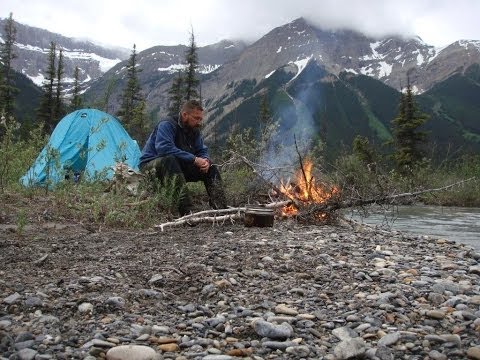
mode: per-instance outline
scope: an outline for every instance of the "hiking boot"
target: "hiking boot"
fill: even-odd
[[[223,184],[218,180],[214,180],[214,181],[207,185],[207,192],[209,196],[209,204],[211,208],[216,210],[220,209],[224,209],[227,208],[227,205],[225,193],[223,188]]]

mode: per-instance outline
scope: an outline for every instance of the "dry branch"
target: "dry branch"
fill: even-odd
[[[216,223],[223,222],[230,220],[233,224],[236,220],[240,220],[244,217],[239,213],[234,214],[215,216],[207,216],[195,218],[181,220],[177,220],[170,222],[164,223],[159,225],[155,225],[156,228],[160,228],[161,231],[164,231],[164,228],[167,227],[178,226],[187,224],[188,225],[192,225],[205,222]]]
[[[232,222],[243,219],[244,213],[247,208],[245,207],[232,208],[215,210],[206,210],[184,216],[170,222],[160,224],[153,227],[158,228],[163,231],[165,227],[171,227],[183,225],[191,225],[205,222],[206,223],[217,223],[224,222],[228,220]],[[275,202],[263,205],[264,207],[272,209],[290,205],[293,201],[287,200],[285,201]]]
[[[392,204],[397,200],[401,198],[415,197],[422,194],[435,192],[447,190],[453,187],[476,179],[476,177],[471,177],[471,178],[454,183],[443,187],[431,189],[427,189],[418,191],[391,195],[377,198],[365,199],[359,199],[343,201],[329,202],[324,203],[320,204],[315,204],[308,209],[305,213],[305,215],[309,215],[317,213],[330,213],[336,210],[345,208],[362,206],[366,205],[375,204],[384,204],[388,203]]]

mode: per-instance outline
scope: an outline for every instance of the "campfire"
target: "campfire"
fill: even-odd
[[[298,214],[300,207],[306,207],[323,204],[333,197],[339,195],[339,188],[335,186],[329,186],[325,184],[317,184],[316,180],[312,174],[313,164],[311,160],[305,160],[300,169],[296,171],[293,182],[290,178],[288,182],[281,181],[278,191],[292,201],[292,203],[282,208],[282,215],[288,217],[299,215]],[[315,215],[321,219],[328,215],[324,213],[319,213]]]

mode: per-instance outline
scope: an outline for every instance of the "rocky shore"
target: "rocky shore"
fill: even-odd
[[[169,229],[164,232],[118,231],[89,231],[79,226],[43,227],[32,228],[21,235],[7,231],[0,233],[0,359],[179,359],[332,359],[480,359],[480,252],[441,238],[415,237],[363,227],[333,226],[304,226],[293,222],[279,221],[271,228],[246,228],[242,225],[202,226]]]

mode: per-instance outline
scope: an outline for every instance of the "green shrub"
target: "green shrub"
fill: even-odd
[[[8,189],[14,191],[20,189],[19,178],[25,174],[28,169],[33,163],[39,152],[46,142],[46,138],[43,135],[43,126],[38,126],[31,131],[28,141],[19,139],[18,134],[21,126],[11,116],[8,120],[2,116],[0,125],[4,130],[0,143],[0,191],[4,192]]]

